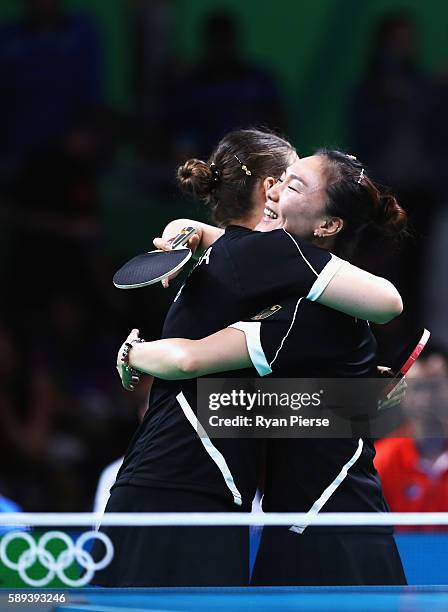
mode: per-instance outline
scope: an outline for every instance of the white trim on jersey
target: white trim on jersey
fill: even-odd
[[[323,269],[308,293],[307,299],[311,301],[316,301],[321,295],[331,280],[341,267],[347,263],[346,261],[332,254],[330,260]]]
[[[320,274],[317,272],[310,262],[305,256],[294,236],[293,236],[283,228],[282,228],[286,235],[288,235],[295,245],[304,261],[316,276],[317,278],[306,297],[311,301],[316,301],[324,291],[330,281],[343,264],[347,263],[346,261],[332,254],[330,260],[323,269]]]
[[[270,367],[272,368],[272,364],[274,363],[283,347],[285,341],[293,327],[295,320],[298,308],[303,298],[299,298],[296,304],[292,320],[290,325],[277,350],[274,357],[270,363]]]
[[[184,395],[181,391],[176,397],[186,417],[197,433],[206,451],[219,469],[224,479],[226,484],[233,496],[234,503],[238,505],[242,505],[242,498],[241,494],[237,488],[230,470],[224,457],[221,453],[212,443],[204,429],[198,420],[195,414]]]
[[[344,480],[348,474],[348,470],[354,465],[361,455],[363,448],[363,440],[360,438],[358,442],[358,447],[356,451],[349,461],[343,466],[340,472],[330,485],[326,488],[318,499],[314,503],[311,508],[306,515],[312,517],[319,513],[322,508],[329,499],[334,493]],[[305,521],[298,525],[294,525],[290,527],[290,531],[302,534],[308,525],[308,521]]]
[[[267,360],[261,344],[260,332],[261,328],[261,322],[249,321],[239,321],[239,322],[229,325],[229,327],[241,330],[245,335],[246,343],[251,361],[254,367],[260,376],[265,376],[273,372]]]
[[[233,328],[238,329],[244,332],[249,355],[252,363],[260,376],[265,376],[272,373],[272,364],[274,363],[283,347],[285,341],[292,329],[294,325],[298,308],[303,298],[303,296],[297,300],[291,323],[289,327],[281,341],[272,361],[268,363],[263,347],[262,347],[260,334],[261,330],[261,322],[247,321],[240,321],[229,326]]]
[[[312,265],[305,256],[299,245],[296,240],[288,231],[283,228],[282,227],[283,230],[290,238],[294,243],[303,259],[308,266],[316,276],[320,276],[319,275]]]

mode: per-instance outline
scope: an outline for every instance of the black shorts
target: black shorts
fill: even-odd
[[[110,537],[114,546],[114,558],[108,567],[96,573],[92,583],[104,587],[195,586],[236,586],[247,585],[249,581],[249,535],[247,527],[101,527],[102,531]],[[224,512],[235,511],[234,507],[219,499],[201,493],[165,488],[149,488],[126,485],[113,488],[105,512]],[[92,555],[101,559],[105,552],[102,544],[95,544]]]
[[[367,532],[334,532],[314,530],[307,530],[301,534],[295,533],[284,527],[266,527],[263,532],[251,579],[251,585],[299,586],[402,585],[407,584],[397,547],[392,534]]]

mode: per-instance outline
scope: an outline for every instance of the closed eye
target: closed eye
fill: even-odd
[[[290,184],[288,186],[289,189],[296,192],[296,193],[300,193],[299,194],[303,192],[303,189],[301,184],[296,182],[294,185]],[[295,185],[297,186],[294,186]]]
[[[288,189],[289,189],[296,192],[297,193],[301,193],[301,189],[293,186],[290,184],[287,185]],[[276,183],[282,183],[285,181],[286,177],[279,177],[276,179]]]

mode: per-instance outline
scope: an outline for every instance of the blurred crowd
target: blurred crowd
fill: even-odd
[[[4,263],[0,313],[0,495],[31,511],[91,510],[97,481],[104,466],[121,456],[144,408],[148,389],[142,385],[134,395],[123,391],[114,367],[116,351],[131,327],[139,327],[148,339],[157,338],[171,294],[140,291],[122,294],[111,286],[112,273],[126,257],[135,254],[135,247],[106,243],[104,217],[111,204],[105,184],[117,185],[117,176],[127,176],[122,214],[131,222],[143,200],[151,208],[152,222],[145,229],[148,250],[163,221],[171,219],[170,207],[176,198],[174,172],[177,162],[193,156],[205,159],[220,137],[233,128],[262,125],[287,135],[291,124],[279,79],[265,67],[248,60],[243,53],[241,26],[229,12],[211,12],[201,27],[202,54],[192,66],[176,55],[171,39],[170,13],[165,2],[135,2],[129,16],[132,33],[132,73],[128,79],[134,105],[128,113],[111,108],[105,90],[106,63],[103,33],[92,15],[68,11],[63,0],[23,0],[23,17],[0,25],[0,251]],[[392,355],[398,339],[423,324],[430,328],[446,373],[448,290],[445,280],[448,245],[448,212],[443,186],[446,161],[448,74],[428,74],[422,67],[419,56],[418,23],[407,13],[384,15],[373,32],[370,53],[347,105],[348,149],[364,162],[371,176],[394,191],[410,215],[410,235],[404,244],[389,247],[370,234],[358,263],[394,281],[406,302],[404,315],[378,333],[384,364]],[[438,467],[422,468],[428,480],[448,469],[444,439],[439,446],[414,448],[412,452],[431,455]],[[448,511],[448,495],[445,491],[442,509]],[[186,206],[183,216],[199,214]],[[409,484],[410,500],[419,497]],[[421,378],[434,375],[420,369]]]
[[[448,353],[437,349],[429,349],[415,364],[408,374],[408,390],[401,404],[402,420],[401,425],[390,433],[390,437],[376,441],[376,450],[375,465],[380,475],[384,493],[392,512],[433,512],[448,511]],[[412,529],[425,530],[434,530],[434,526],[421,526]],[[441,528],[446,531],[446,525]]]

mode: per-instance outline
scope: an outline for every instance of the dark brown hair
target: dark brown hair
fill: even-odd
[[[328,215],[341,218],[344,223],[343,228],[337,236],[334,251],[345,257],[350,256],[356,250],[363,230],[372,225],[383,234],[396,238],[406,236],[407,214],[392,194],[382,190],[368,176],[362,163],[353,156],[336,150],[319,149],[316,154],[326,158],[328,178],[326,190],[327,199],[326,208]]]
[[[230,221],[247,216],[253,205],[252,199],[254,188],[259,179],[264,179],[269,176],[276,178],[282,174],[290,163],[295,149],[288,141],[273,133],[256,129],[247,129],[230,132],[220,141],[207,162],[196,159],[190,159],[177,169],[177,177],[181,190],[204,202],[210,209],[213,220],[220,226],[226,226]]]

